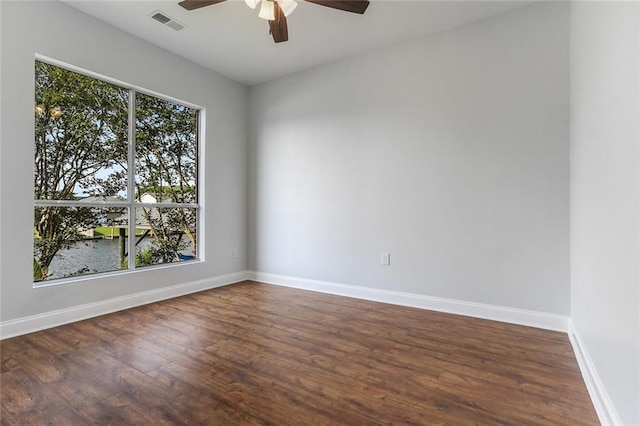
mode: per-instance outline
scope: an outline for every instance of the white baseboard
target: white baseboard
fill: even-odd
[[[613,426],[623,425],[618,413],[608,395],[586,347],[570,319],[568,334],[580,369],[588,391],[599,419],[602,425]]]
[[[161,288],[74,307],[8,321],[0,322],[0,340],[42,330],[114,312],[184,295],[227,285],[247,280],[249,274],[243,271],[203,280]]]
[[[419,308],[498,321],[563,332],[568,332],[568,317],[538,312],[456,300],[433,297],[417,294],[407,293],[327,282],[252,271],[249,274],[249,279],[265,283],[332,294],[392,304]]]

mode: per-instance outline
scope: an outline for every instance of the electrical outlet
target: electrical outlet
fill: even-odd
[[[239,252],[237,248],[233,248],[235,249],[232,249],[232,258],[236,259],[237,258],[239,257]]]
[[[382,253],[381,254],[381,264],[386,266],[390,265],[390,253],[386,253],[384,252]]]

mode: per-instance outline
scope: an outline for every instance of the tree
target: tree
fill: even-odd
[[[34,196],[36,200],[74,200],[81,194],[91,194],[114,195],[123,188],[127,153],[127,123],[128,91],[98,80],[48,64],[36,61],[35,72],[35,151]],[[94,209],[49,205],[36,208],[34,216],[34,256],[42,272],[42,276],[46,278],[50,264],[57,252],[78,238],[78,233],[94,222]]]
[[[197,203],[197,111],[176,103],[141,94],[136,97],[136,198],[140,201],[143,194],[150,194],[159,202],[182,203]],[[197,211],[186,208],[145,208],[141,209],[145,222],[150,226],[154,238],[151,259],[154,264],[180,261],[180,252],[188,246],[196,247],[196,228]]]

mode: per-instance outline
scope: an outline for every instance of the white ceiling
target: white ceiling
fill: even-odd
[[[481,19],[526,5],[531,1],[475,1],[373,0],[363,16],[320,6],[300,0],[297,8],[287,19],[289,31],[289,41],[275,44],[268,32],[268,22],[257,17],[258,9],[252,10],[241,0],[231,0],[189,12],[178,5],[179,0],[63,0],[66,4],[194,62],[244,84],[253,85],[294,72],[412,39]],[[156,9],[186,26],[182,31],[176,31],[154,20],[150,16]]]

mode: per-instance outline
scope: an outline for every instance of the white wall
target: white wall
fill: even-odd
[[[256,271],[567,315],[569,311],[568,100],[568,4],[535,5],[413,42],[308,71],[250,88],[251,149],[250,267]],[[380,252],[391,252],[391,266],[380,266]]]
[[[2,303],[1,321],[5,321],[197,280],[206,279],[246,269],[246,157],[248,90],[243,86],[188,62],[58,2],[22,2],[2,1],[1,41],[2,69],[1,82],[2,96],[1,151],[1,250],[3,254],[0,274]],[[33,146],[34,58],[37,53],[150,90],[206,107],[205,168],[201,184],[205,185],[205,224],[206,262],[124,275],[113,278],[96,279],[51,287],[33,289],[32,284]],[[231,259],[231,248],[239,248],[241,259]]]
[[[640,424],[640,281],[639,276],[640,254],[640,160],[639,156],[640,140],[640,14],[638,2],[577,2],[572,5],[571,50],[571,318],[623,423],[629,425]]]

